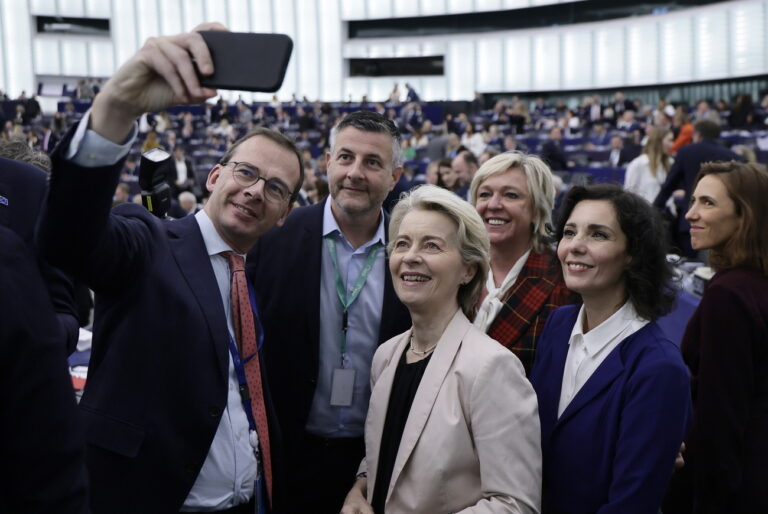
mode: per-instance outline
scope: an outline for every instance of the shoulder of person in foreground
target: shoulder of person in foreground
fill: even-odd
[[[36,266],[36,260],[28,247],[13,232],[0,225],[0,303],[3,307],[4,317],[0,327],[0,347],[5,358],[1,384],[4,392],[0,394],[0,409],[2,413],[0,451],[4,457],[0,496],[4,512],[40,512],[79,513],[87,510],[87,483],[84,462],[84,442],[67,367],[65,350],[56,327],[56,320],[45,286]]]

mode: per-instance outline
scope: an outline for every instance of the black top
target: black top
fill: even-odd
[[[402,355],[398,363],[390,395],[381,441],[376,479],[371,506],[376,514],[384,514],[384,506],[392,475],[395,462],[404,428],[406,424],[410,410],[424,372],[432,354],[421,360],[410,364],[406,362],[407,349]]]

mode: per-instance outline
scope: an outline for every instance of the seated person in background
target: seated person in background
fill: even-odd
[[[514,352],[521,361],[528,374],[533,363],[535,348],[549,313],[558,306],[578,301],[578,297],[565,287],[560,266],[550,246],[551,215],[555,193],[551,172],[544,162],[536,156],[515,152],[508,152],[492,158],[478,170],[470,189],[470,201],[476,208],[482,219],[490,240],[490,273],[482,291],[479,310],[474,322],[475,326]]]
[[[675,111],[672,123],[674,132],[676,137],[670,150],[670,155],[676,155],[680,148],[693,142],[693,135],[694,129],[684,105],[679,105],[675,110]]]
[[[709,263],[716,271],[687,327],[681,349],[693,376],[694,418],[690,432],[686,438],[685,467],[676,471],[663,510],[670,514],[717,512],[748,514],[768,512],[768,447],[765,442],[768,430],[768,305],[768,173],[763,166],[729,162],[704,164],[695,183],[690,209],[686,216],[691,225],[690,235],[693,250],[710,250]]]
[[[201,208],[197,202],[197,200],[194,194],[188,191],[180,193],[178,199],[180,208],[188,215],[197,213]]]
[[[126,203],[131,201],[130,186],[125,183],[118,183],[116,187],[115,192],[113,197],[112,206],[114,207],[121,204]]]
[[[610,138],[610,145],[609,162],[611,167],[616,168],[621,167],[628,163],[637,156],[639,152],[635,153],[630,147],[625,147],[625,142],[621,135],[615,134]]]
[[[451,161],[451,166],[455,175],[457,175],[458,187],[454,185],[454,192],[462,198],[467,199],[470,184],[479,166],[477,159],[471,151],[465,149],[459,152],[455,158]]]
[[[654,320],[669,311],[675,298],[662,221],[651,205],[637,196],[611,185],[572,188],[564,200],[557,231],[559,242],[557,252],[567,287],[582,296],[583,306],[564,306],[551,314],[540,340],[530,378],[539,399],[544,467],[542,512],[577,513],[657,514],[691,415],[689,376],[677,347],[663,333]]]
[[[563,171],[575,165],[572,161],[567,160],[562,147],[562,130],[558,127],[553,127],[549,133],[549,139],[543,144],[539,153],[542,160],[549,165],[552,170],[559,171]]]
[[[454,513],[462,510],[493,513],[539,513],[540,486],[540,438],[535,396],[518,359],[476,328],[469,321],[488,271],[488,239],[480,217],[471,206],[453,194],[433,186],[421,186],[400,201],[394,209],[390,226],[389,265],[396,293],[409,310],[413,321],[413,328],[381,345],[374,356],[371,378],[373,389],[365,428],[366,456],[361,463],[359,477],[345,500],[342,514]]]
[[[512,135],[505,135],[503,142],[503,147],[502,151],[505,152],[518,150],[516,151],[526,151],[526,147]]]
[[[177,145],[172,152],[172,159],[168,160],[163,166],[166,181],[169,185],[171,189],[171,194],[175,199],[182,192],[187,191],[194,192],[197,182],[195,175],[194,167],[191,160],[186,157],[184,149],[181,145]]]
[[[609,146],[611,138],[606,129],[605,125],[601,123],[593,124],[592,133],[584,147],[589,150]]]

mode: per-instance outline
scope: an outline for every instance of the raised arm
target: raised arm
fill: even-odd
[[[152,258],[146,246],[147,223],[141,223],[141,216],[125,217],[110,215],[112,196],[119,179],[120,163],[130,149],[136,118],[146,111],[156,111],[181,103],[198,103],[215,94],[213,90],[202,88],[194,71],[193,58],[206,73],[212,72],[211,56],[200,34],[195,31],[175,36],[152,38],[130,59],[119,68],[97,97],[90,111],[77,126],[72,129],[54,154],[49,193],[44,206],[38,238],[41,251],[49,261],[81,278],[93,289],[109,286],[126,277],[126,271],[140,265],[139,255],[145,259]],[[200,25],[198,29],[225,29],[219,23]]]

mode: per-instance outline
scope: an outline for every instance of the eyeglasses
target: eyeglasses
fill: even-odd
[[[256,184],[259,180],[263,180],[265,184],[264,189],[265,196],[270,200],[276,202],[281,202],[287,200],[291,194],[289,187],[281,180],[273,177],[268,179],[260,175],[258,169],[254,166],[246,162],[230,161],[219,163],[223,166],[233,165],[233,177],[238,184],[246,188]]]

